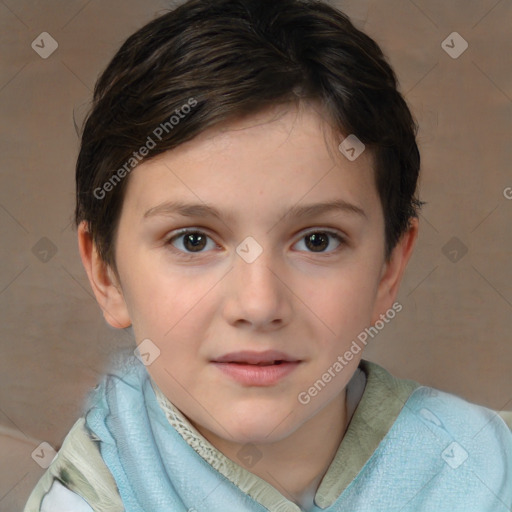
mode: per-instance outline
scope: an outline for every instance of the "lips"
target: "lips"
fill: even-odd
[[[211,361],[211,363],[230,379],[235,381],[245,386],[271,386],[276,384],[290,374],[300,365],[302,361],[288,354],[278,351],[270,350],[265,352],[245,351],[230,353]]]
[[[243,351],[230,353],[215,359],[213,362],[222,363],[244,364],[266,366],[285,363],[288,362],[299,362],[300,360],[283,352],[269,350],[261,352],[249,351]]]

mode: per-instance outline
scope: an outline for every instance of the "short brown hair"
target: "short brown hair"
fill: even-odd
[[[354,134],[374,153],[376,185],[384,213],[387,257],[407,228],[420,203],[415,197],[421,157],[416,143],[417,126],[405,101],[397,89],[397,78],[376,42],[355,27],[346,15],[323,2],[312,0],[190,0],[145,25],[126,40],[97,81],[94,92],[92,109],[86,117],[76,169],[76,199],[75,224],[85,221],[102,259],[115,269],[115,255],[113,246],[127,180],[122,178],[140,161],[149,159],[193,138],[206,129],[224,121],[260,111],[272,105],[301,100],[295,93],[299,89],[303,97],[321,102],[340,135]],[[157,127],[160,139],[155,143]]]

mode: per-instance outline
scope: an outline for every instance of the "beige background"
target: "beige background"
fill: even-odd
[[[423,161],[420,198],[428,202],[422,214],[420,239],[398,297],[405,309],[374,339],[365,356],[381,364],[397,376],[411,378],[496,409],[512,409],[512,348],[510,341],[512,302],[511,236],[512,200],[505,199],[504,190],[511,186],[512,84],[511,0],[442,0],[340,1],[335,3],[382,46],[399,76],[401,87],[421,126],[419,140]],[[0,511],[20,511],[30,491],[43,472],[30,455],[42,440],[57,448],[80,413],[83,399],[118,349],[134,346],[130,333],[107,327],[93,298],[77,252],[76,235],[70,223],[74,205],[74,167],[78,145],[72,117],[82,120],[97,76],[126,37],[171,4],[163,1],[1,0],[0,5],[1,66],[0,71],[1,150],[0,227],[0,317],[2,353],[0,360],[0,467]],[[45,30],[58,42],[58,50],[44,60],[30,47],[33,40]],[[440,45],[455,30],[470,44],[467,50],[455,60]],[[40,259],[49,246],[45,236],[57,250],[46,263]],[[468,252],[457,262],[449,260],[460,256],[462,246]],[[455,236],[460,247],[445,245]]]

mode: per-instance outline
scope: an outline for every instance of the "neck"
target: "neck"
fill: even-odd
[[[345,389],[325,407],[286,438],[275,442],[267,443],[251,443],[262,453],[262,457],[253,467],[249,468],[251,472],[267,482],[278,490],[286,497],[304,509],[310,509],[313,505],[313,499],[322,479],[334,458],[347,426],[346,395]],[[237,454],[244,444],[235,443],[219,437],[198,425],[194,425],[207,440],[227,457],[240,464]]]

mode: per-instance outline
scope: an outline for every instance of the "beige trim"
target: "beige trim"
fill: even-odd
[[[510,430],[512,431],[512,411],[502,411],[498,412],[498,414],[504,421],[507,425]]]
[[[23,512],[39,512],[42,500],[49,491],[54,480],[59,480],[70,490],[80,496],[97,512],[124,512],[124,508],[114,479],[101,456],[98,443],[94,441],[90,432],[85,425],[85,418],[81,417],[74,425],[67,435],[55,459],[32,490]]]

